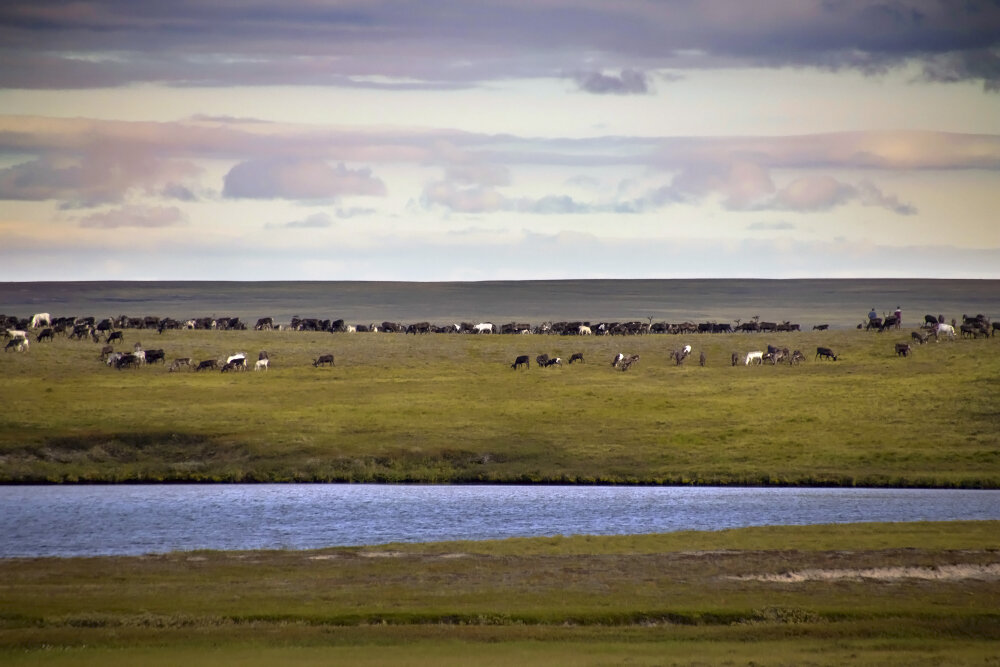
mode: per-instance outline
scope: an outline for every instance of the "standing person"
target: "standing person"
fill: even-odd
[[[897,306],[896,311],[895,309],[894,315],[896,319],[896,328],[901,328],[902,315],[900,306]]]

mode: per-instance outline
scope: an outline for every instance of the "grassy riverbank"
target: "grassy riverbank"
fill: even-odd
[[[960,340],[916,347],[909,359],[895,356],[892,344],[909,338],[909,331],[880,334],[845,330],[783,334],[605,337],[337,334],[294,332],[126,331],[125,347],[165,348],[167,357],[218,358],[238,351],[271,353],[271,370],[265,373],[169,372],[162,366],[116,372],[98,361],[100,345],[63,339],[0,355],[4,383],[0,387],[0,482],[264,481],[804,484],[999,487],[1000,478],[1000,339]],[[742,356],[769,343],[803,351],[807,361],[797,366],[744,367]],[[546,369],[535,367],[534,356],[544,353],[565,359],[582,351],[588,363]],[[641,354],[640,362],[624,374],[608,364],[617,351]],[[817,345],[832,347],[840,356],[837,362],[814,360]],[[688,343],[695,353],[680,367],[668,354]],[[313,368],[311,361],[321,353],[335,354],[336,367]],[[509,365],[520,353],[532,356],[532,368],[515,372]],[[733,351],[742,357],[737,368],[728,362]],[[707,366],[698,366],[699,353],[706,353]]]
[[[296,332],[127,331],[125,345],[165,348],[168,357],[219,358],[241,349],[255,359],[261,348],[270,352],[272,369],[265,373],[169,372],[162,366],[116,371],[98,361],[99,345],[61,339],[0,357],[4,379],[0,392],[0,482],[247,481],[484,482],[906,485],[1000,487],[1000,340],[959,340],[919,346],[908,359],[894,355],[893,344],[909,337],[909,331],[880,334],[851,331],[755,335],[592,337],[363,334],[323,334]],[[745,367],[741,356],[768,343],[805,351],[807,361],[797,366]],[[582,351],[588,363],[514,371],[509,365],[518,354],[560,356],[565,360]],[[640,363],[624,374],[608,364],[617,351],[641,354]],[[841,356],[837,362],[815,360],[816,345],[830,346]],[[695,352],[681,367],[668,354],[687,343]],[[326,352],[336,355],[336,367],[313,368],[312,359]],[[728,361],[735,350],[742,362],[733,368]],[[698,366],[699,353],[706,353],[707,366]]]
[[[469,664],[642,664],[990,664],[1000,645],[1000,522],[952,522],[756,528],[717,532],[618,537],[564,537],[295,551],[178,553],[141,557],[0,560],[0,659],[5,665],[174,664]]]

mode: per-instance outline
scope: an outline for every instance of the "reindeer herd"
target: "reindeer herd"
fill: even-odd
[[[654,323],[650,317],[645,321],[607,322],[571,321],[547,322],[537,325],[515,322],[499,325],[488,322],[464,322],[441,326],[425,322],[406,324],[391,322],[349,325],[344,321],[294,317],[288,325],[277,325],[271,317],[260,318],[252,329],[262,331],[279,329],[339,333],[379,332],[413,334],[529,334],[571,336],[623,336],[653,334],[777,333],[802,331],[801,325],[790,322],[768,322],[755,315],[750,321],[735,320],[735,324],[712,322]],[[143,349],[139,342],[126,352],[116,351],[115,345],[124,343],[127,329],[146,330],[203,329],[239,331],[249,328],[238,317],[195,318],[182,321],[150,316],[138,318],[51,317],[50,313],[37,313],[28,319],[0,314],[0,337],[6,340],[5,352],[28,353],[32,334],[36,343],[50,342],[60,335],[70,340],[89,340],[103,345],[98,359],[111,368],[122,370],[167,363],[164,349]],[[895,356],[908,357],[912,352],[912,345],[921,345],[933,340],[963,338],[993,338],[1000,329],[1000,322],[992,322],[984,315],[962,316],[961,325],[954,319],[946,323],[943,316],[927,314],[919,328],[911,332],[911,340],[894,343]],[[247,353],[239,352],[222,357],[197,361],[187,357],[174,358],[167,371],[216,371],[225,373],[249,370]],[[801,351],[767,344],[766,349],[731,354],[731,365],[799,364],[807,358]],[[856,328],[880,333],[901,328],[899,313],[879,318],[872,311],[867,322]],[[625,373],[639,362],[639,354],[618,353],[611,360],[610,366]],[[534,357],[536,368],[564,367],[563,357],[541,354]],[[679,366],[693,353],[691,344],[669,351],[668,358]],[[324,352],[312,359],[312,367],[335,366],[333,354]],[[814,359],[837,361],[839,356],[830,347],[818,346]],[[260,351],[252,369],[266,372],[271,365],[267,351]],[[531,368],[531,355],[518,355],[509,366],[514,370]],[[584,352],[576,352],[565,361],[565,366],[584,361]],[[823,332],[829,329],[829,324],[815,324],[811,330]],[[697,359],[702,367],[708,363],[703,350]]]
[[[65,336],[67,340],[89,340],[102,345],[98,359],[108,367],[118,370],[133,369],[160,364],[166,367],[166,352],[162,349],[144,349],[139,342],[134,343],[130,351],[117,351],[115,345],[125,343],[125,329],[155,329],[160,333],[171,328],[245,330],[236,317],[207,320],[188,320],[185,327],[169,326],[170,321],[157,318],[128,318],[123,316],[115,320],[109,319],[98,321],[93,318],[53,318],[47,313],[39,313],[26,320],[0,314],[0,337],[6,340],[5,351],[27,352],[30,348],[30,334],[34,332],[36,343],[53,341],[57,334]],[[247,353],[238,352],[222,358],[193,361],[189,356],[172,359],[167,372],[175,372],[183,370],[200,371],[238,372],[248,370]],[[270,366],[269,353],[262,350],[253,366],[254,371],[267,371]],[[325,352],[312,361],[314,367],[334,365],[334,356]]]

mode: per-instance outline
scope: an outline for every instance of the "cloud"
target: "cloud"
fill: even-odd
[[[143,147],[115,142],[102,147],[88,147],[81,151],[68,151],[63,154],[45,149],[39,157],[0,170],[0,199],[33,201],[62,200],[62,208],[80,208],[121,201],[131,191],[137,188],[151,191],[163,188],[178,187],[174,179],[193,177],[199,170],[187,161],[167,160],[154,157]]]
[[[356,217],[365,217],[373,214],[377,211],[373,208],[361,207],[352,207],[348,208],[338,208],[336,211],[336,217],[340,219],[348,219]]]
[[[192,190],[186,186],[176,183],[169,183],[162,189],[161,193],[164,198],[173,199],[186,202],[198,201],[198,198]]]
[[[79,219],[79,227],[88,228],[113,229],[125,227],[144,228],[155,228],[176,226],[186,223],[183,213],[177,207],[167,207],[128,205],[113,210],[92,214]]]
[[[595,190],[601,186],[601,181],[597,178],[593,176],[580,174],[568,178],[565,182],[566,185],[578,187],[586,189]]]
[[[649,92],[647,80],[645,73],[630,69],[623,69],[619,75],[609,74],[598,72],[582,72],[574,74],[573,77],[580,89],[586,92],[597,94],[614,94],[618,95],[645,94]]]
[[[372,176],[371,171],[367,169],[351,170],[341,164],[334,168],[322,160],[280,158],[266,159],[245,160],[235,166],[225,175],[223,195],[228,198],[278,199],[310,200],[315,199],[335,199],[345,195],[362,195],[381,196],[385,194],[385,187],[382,181]]]
[[[935,2],[931,0],[784,0],[652,3],[641,0],[622,0],[612,3],[548,0],[525,2],[442,0],[422,2],[401,12],[396,0],[332,3],[291,0],[277,4],[254,0],[234,4],[225,0],[167,3],[139,12],[123,11],[118,0],[91,0],[84,4],[9,0],[0,7],[0,86],[10,88],[94,88],[155,81],[177,86],[288,85],[330,85],[392,89],[461,87],[492,80],[556,76],[561,72],[585,71],[577,81],[583,91],[620,94],[643,92],[644,72],[727,67],[819,67],[875,73],[912,62],[926,64],[926,76],[940,81],[977,80],[996,91],[995,68],[981,62],[996,57],[1000,24],[1000,7],[992,1]]]
[[[779,221],[777,222],[757,222],[749,224],[746,228],[749,231],[787,231],[796,229],[797,225],[789,222]]]
[[[805,213],[829,210],[856,200],[863,205],[881,207],[901,215],[911,215],[917,211],[914,206],[900,202],[896,196],[883,193],[875,184],[866,180],[854,186],[822,173],[811,173],[795,178],[783,187],[776,187],[768,169],[760,165],[740,160],[729,164],[721,163],[696,164],[676,174],[668,185],[648,190],[636,199],[617,201],[614,210],[621,213],[638,213],[675,204],[696,204],[712,196],[719,197],[723,206],[729,211],[751,211],[774,210]]]
[[[794,180],[775,194],[773,199],[762,204],[759,208],[798,211],[818,211],[827,210],[843,204],[855,197],[857,192],[855,188],[840,182],[836,179],[826,175],[819,174],[805,176]]]
[[[869,206],[873,206],[885,208],[894,212],[900,215],[913,215],[917,213],[917,209],[913,205],[901,203],[895,195],[886,195],[876,186],[868,181],[862,181],[857,188],[858,196],[862,204]]]
[[[479,213],[500,211],[507,208],[508,202],[504,196],[493,188],[480,186],[464,187],[458,187],[446,181],[439,181],[427,185],[424,189],[421,199],[422,204],[428,208],[439,206],[458,212],[469,213]]]
[[[15,200],[33,200],[37,201],[64,197],[68,195],[79,195],[86,192],[93,193],[97,186],[90,178],[86,170],[80,164],[61,164],[52,159],[40,158],[0,170],[0,199]]]
[[[916,207],[901,203],[897,196],[884,194],[878,187],[869,181],[863,181],[856,186],[842,182],[830,176],[821,174],[812,174],[797,178],[781,189],[771,198],[752,207],[755,210],[779,210],[801,212],[826,211],[856,200],[863,205],[884,208],[899,215],[912,215],[916,213]]]
[[[669,190],[661,190],[652,203],[659,201],[665,203],[700,198],[710,193],[720,193],[724,198],[724,204],[727,208],[740,210],[751,207],[760,200],[774,192],[775,188],[767,168],[757,163],[740,160],[728,162],[713,162],[697,163],[684,169],[674,177]]]
[[[933,56],[924,63],[922,76],[925,80],[930,81],[949,83],[971,80],[982,80],[984,91],[993,93],[1000,92],[1000,49],[994,43],[994,47],[961,52],[952,52]]]
[[[295,220],[283,223],[271,223],[265,224],[265,228],[270,229],[311,229],[328,228],[334,225],[328,214],[320,212],[310,215],[303,219],[299,220]]]
[[[503,165],[464,161],[449,165],[446,170],[446,179],[455,183],[468,184],[475,184],[489,186],[504,186],[510,184],[510,176],[509,169]]]
[[[650,189],[634,199],[617,201],[615,212],[636,213],[675,204],[695,204],[710,196],[721,196],[725,207],[731,210],[747,210],[763,201],[774,193],[775,189],[768,169],[758,164],[741,160],[729,162],[695,161],[675,174],[668,185]]]
[[[869,181],[863,181],[856,186],[842,182],[830,176],[821,174],[812,174],[795,179],[776,193],[774,197],[755,206],[754,210],[780,210],[800,212],[809,212],[824,211],[855,201],[863,205],[884,208],[899,215],[911,215],[916,213],[916,207],[901,203],[895,195],[886,195],[875,185]]]
[[[752,180],[752,173],[730,175],[721,165],[744,163],[747,169],[816,169],[820,168],[909,169],[1000,169],[1000,136],[926,131],[872,131],[780,136],[747,136],[741,137],[607,136],[577,139],[554,139],[430,129],[335,127],[201,119],[162,123],[0,116],[0,153],[34,156],[44,171],[85,162],[95,184],[109,181],[107,177],[118,173],[123,185],[180,182],[196,174],[191,162],[200,159],[229,159],[254,163],[254,170],[277,169],[297,163],[413,164],[442,166],[452,182],[496,186],[509,184],[511,166],[522,164],[572,166],[576,168],[634,165],[665,171],[690,170],[692,179],[700,169],[714,171],[713,178]],[[0,170],[0,183],[10,177],[9,168]]]
[[[446,181],[437,181],[426,186],[421,197],[421,204],[426,208],[442,207],[459,213],[492,213],[508,211],[531,214],[552,215],[589,213],[601,210],[611,210],[608,206],[594,205],[580,202],[567,195],[548,195],[540,197],[508,197],[494,188],[481,186],[459,187]]]
[[[579,202],[567,195],[550,195],[539,198],[519,198],[513,205],[514,210],[525,213],[542,214],[577,214],[594,212],[598,207]]]
[[[0,170],[0,200],[57,201],[62,210],[124,202],[135,193],[189,203],[208,198],[200,193],[221,191],[225,198],[328,201],[350,196],[386,196],[387,185],[368,168],[348,167],[347,162],[443,169],[444,179],[426,186],[420,199],[426,209],[435,206],[466,213],[509,211],[543,214],[577,214],[595,212],[639,213],[675,204],[696,204],[715,196],[727,210],[822,211],[852,201],[909,216],[916,207],[882,191],[868,178],[850,184],[825,175],[833,171],[1000,170],[1000,136],[918,131],[855,132],[777,137],[606,137],[558,139],[397,128],[366,129],[261,123],[234,119],[149,123],[0,116],[0,153],[22,161]],[[631,167],[641,168],[654,187],[633,185],[602,200],[577,199],[579,190],[538,197],[523,197],[512,184],[512,171],[522,166],[570,170],[599,169],[609,177]],[[205,172],[197,166],[207,160],[230,160],[235,163],[220,184],[200,181]],[[779,188],[774,175],[780,172],[795,175]],[[575,189],[587,184],[577,179],[571,184]]]

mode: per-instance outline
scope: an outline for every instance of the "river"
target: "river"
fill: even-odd
[[[1000,519],[1000,490],[941,490],[913,489],[512,486],[300,485],[111,485],[9,486],[0,488],[0,557],[131,555],[197,550],[301,549],[408,542],[423,542],[582,534],[613,535],[659,533],[686,530],[716,530],[748,526]]]

